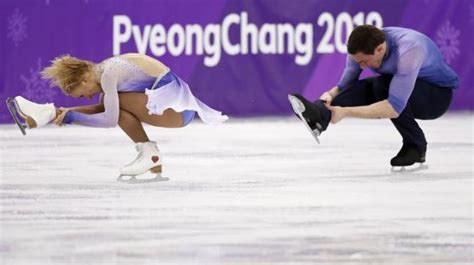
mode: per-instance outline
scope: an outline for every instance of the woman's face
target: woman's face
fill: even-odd
[[[101,93],[102,91],[99,83],[92,73],[86,73],[83,80],[70,94],[70,95],[75,98],[86,98],[91,99],[96,95]]]

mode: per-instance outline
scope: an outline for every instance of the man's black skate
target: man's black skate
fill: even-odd
[[[416,147],[408,145],[403,145],[401,149],[396,156],[391,159],[390,163],[392,167],[392,171],[397,172],[406,172],[406,171],[410,172],[422,170],[428,167],[422,164],[425,162],[425,156],[426,152],[419,151]],[[413,165],[416,163],[420,163],[420,166],[417,168],[410,168],[405,168]]]
[[[315,104],[307,100],[303,96],[296,94],[287,95],[289,100],[292,108],[294,112],[304,124],[313,136],[316,141],[320,144],[318,137],[324,131],[325,131],[328,125],[329,121],[325,122],[323,118],[323,114],[321,112],[320,108]]]

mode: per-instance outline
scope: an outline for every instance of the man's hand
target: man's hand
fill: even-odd
[[[320,100],[326,101],[324,102],[328,105],[331,105],[331,103],[333,99],[333,98],[329,92],[325,92],[320,96]]]
[[[340,92],[339,88],[336,86],[325,92],[320,96],[320,100],[324,100],[327,105],[331,105],[332,101]]]
[[[347,115],[346,109],[344,107],[336,106],[331,106],[328,104],[326,104],[326,106],[331,112],[331,123],[335,124],[336,123],[337,123],[346,117]]]
[[[61,107],[58,109],[56,109],[56,117],[53,121],[53,123],[59,126],[61,126],[63,125],[63,121],[65,117],[65,116],[69,110],[68,108]]]

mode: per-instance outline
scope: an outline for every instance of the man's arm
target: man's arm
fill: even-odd
[[[331,104],[332,100],[340,93],[340,90],[338,86],[336,86],[327,91],[322,94],[321,93],[320,99],[326,101],[327,104]]]
[[[331,106],[327,105],[328,109],[332,112],[331,122],[336,123],[343,119],[347,117],[351,117],[372,119],[391,118],[397,118],[399,115],[391,105],[388,100],[384,100],[365,106],[351,107],[347,107]]]
[[[348,53],[346,60],[346,65],[338,84],[329,90],[321,94],[320,99],[326,101],[327,104],[330,104],[333,99],[341,92],[341,90],[347,89],[350,84],[357,81],[362,71],[360,67],[352,58]]]
[[[336,86],[341,90],[343,90],[347,89],[350,85],[358,80],[360,75],[362,71],[362,69],[358,63],[348,54],[346,60],[346,65],[343,72],[340,80],[339,81]]]
[[[328,106],[332,113],[331,123],[336,123],[346,117],[369,118],[391,118],[389,119],[397,118],[404,109],[413,90],[415,85],[416,79],[424,59],[425,54],[423,48],[419,46],[412,46],[400,53],[401,53],[397,67],[397,72],[392,79],[390,83],[388,99],[377,102],[368,106],[352,107],[336,107]]]

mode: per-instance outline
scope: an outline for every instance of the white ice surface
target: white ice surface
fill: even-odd
[[[96,129],[71,126],[62,128],[50,127],[32,130],[25,138],[14,125],[0,125],[0,264],[316,264],[472,264],[474,255],[473,208],[473,113],[447,115],[437,121],[420,121],[429,142],[427,157],[428,170],[410,174],[391,174],[389,164],[390,158],[397,153],[401,143],[400,137],[388,120],[346,120],[329,128],[320,138],[322,145],[317,145],[303,126],[294,117],[257,119],[234,119],[220,126],[207,126],[198,122],[183,129],[146,128],[151,138],[158,141],[164,156],[164,175],[171,178],[169,182],[130,185],[116,182],[119,167],[135,157],[134,146],[119,129]]]

